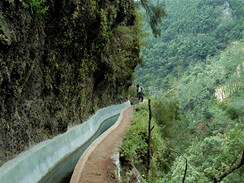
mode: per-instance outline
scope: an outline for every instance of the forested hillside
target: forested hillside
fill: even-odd
[[[223,52],[218,56],[207,59],[206,63],[198,63],[184,75],[177,86],[164,96],[172,99],[171,96],[178,101],[184,117],[178,123],[174,123],[171,127],[172,131],[171,141],[174,147],[180,152],[185,154],[182,156],[178,156],[173,164],[171,177],[173,181],[179,180],[182,176],[180,172],[184,171],[185,165],[184,158],[187,158],[189,167],[187,177],[188,182],[195,182],[199,180],[206,182],[215,181],[220,182],[223,178],[223,182],[244,182],[244,176],[243,162],[244,154],[244,83],[244,46],[243,42],[234,42]],[[238,163],[241,166],[235,171],[231,168],[237,167]],[[226,177],[224,177],[224,173],[226,173]]]
[[[207,57],[218,55],[220,51],[225,49],[232,41],[239,40],[244,37],[244,2],[240,0],[208,0],[204,1],[200,0],[166,0],[165,3],[167,16],[165,17],[161,27],[161,36],[156,38],[152,36],[145,41],[146,45],[141,54],[143,55],[144,64],[142,68],[138,67],[137,72],[136,82],[142,83],[144,86],[150,93],[159,91],[165,91],[174,85],[189,67],[193,67],[196,63],[205,62]]]
[[[165,6],[167,15],[162,23],[161,36],[156,38],[152,36],[145,40],[147,44],[141,53],[144,64],[137,68],[136,83],[140,83],[151,98],[155,98],[152,102],[152,125],[151,152],[152,152],[150,169],[147,173],[148,137],[148,110],[146,105],[136,107],[134,123],[127,134],[122,147],[122,160],[125,165],[121,167],[127,174],[123,176],[124,180],[132,180],[141,179],[141,181],[178,183],[182,182],[193,183],[239,183],[244,182],[244,75],[244,1],[236,0],[165,0]]]

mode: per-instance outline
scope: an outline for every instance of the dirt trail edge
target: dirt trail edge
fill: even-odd
[[[80,158],[74,170],[70,183],[118,183],[119,181],[115,175],[116,167],[113,157],[117,148],[122,140],[126,130],[129,125],[131,124],[132,120],[133,106],[131,106],[126,109],[122,111],[116,123],[100,136],[97,140],[93,142],[83,154]]]

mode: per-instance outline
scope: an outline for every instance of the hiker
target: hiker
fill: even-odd
[[[138,84],[137,85],[137,96],[139,100],[139,102],[143,102],[143,87]]]

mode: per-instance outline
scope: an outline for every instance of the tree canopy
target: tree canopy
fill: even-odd
[[[164,7],[164,5],[158,0],[153,2],[149,0],[140,0],[139,2],[140,4],[145,10],[148,17],[150,27],[151,27],[152,32],[155,37],[157,37],[161,35],[160,23],[162,23],[163,18],[166,14]]]
[[[165,10],[167,14],[160,25],[161,32],[161,36],[156,38],[152,37],[147,38],[148,45],[141,52],[144,62],[144,67],[139,67],[136,71],[136,82],[143,83],[147,90],[154,93],[155,87],[159,88],[163,91],[167,90],[176,81],[181,78],[185,71],[199,62],[205,62],[206,58],[218,55],[223,50],[233,41],[242,39],[244,35],[244,2],[235,0],[226,1],[224,0],[209,0],[205,1],[197,0],[171,0],[165,0]],[[149,25],[145,24],[145,26],[149,28]]]
[[[144,64],[137,67],[135,83],[142,84],[151,97],[158,99],[152,103],[154,111],[153,116],[157,130],[153,131],[155,136],[152,140],[152,152],[152,168],[150,176],[151,182],[180,182],[184,181],[188,183],[203,182],[215,182],[231,183],[244,181],[244,154],[244,138],[243,134],[244,128],[244,67],[243,63],[244,59],[244,2],[239,0],[165,0],[165,10],[167,14],[161,25],[161,36],[155,38],[151,36],[146,39],[148,43],[141,51]],[[145,155],[145,148],[137,149],[134,142],[133,157],[137,162],[141,162],[140,155]],[[133,163],[136,169],[143,170],[141,163]],[[158,153],[158,137],[161,141],[163,148]],[[140,137],[145,136],[141,129],[136,129]],[[150,31],[150,26],[145,23],[145,27]]]

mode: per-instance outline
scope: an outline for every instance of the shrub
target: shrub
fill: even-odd
[[[175,125],[177,121],[178,121],[182,118],[181,117],[179,106],[177,102],[173,101],[162,100],[160,101],[156,101],[154,105],[153,106],[153,116],[154,116],[157,123],[161,128],[163,137],[168,138],[169,138],[173,135],[172,133],[172,129]]]
[[[44,15],[47,11],[48,10],[48,6],[45,6],[45,4],[46,0],[30,0],[26,3],[24,3],[24,6],[25,8],[30,10],[32,14],[35,14],[40,17]]]

